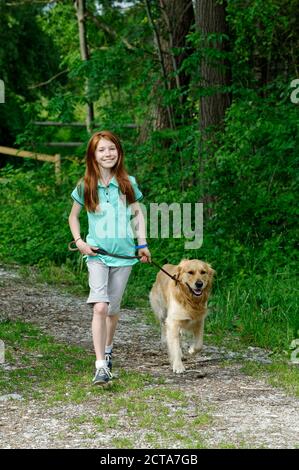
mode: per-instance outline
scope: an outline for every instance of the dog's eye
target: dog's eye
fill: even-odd
[[[206,272],[207,271],[203,270],[201,272],[202,275],[206,274]]]
[[[189,271],[188,274],[193,275],[194,273],[194,271]]]

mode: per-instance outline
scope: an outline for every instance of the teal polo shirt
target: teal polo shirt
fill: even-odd
[[[88,221],[88,234],[85,240],[89,245],[102,248],[109,252],[114,254],[134,256],[136,254],[133,230],[131,226],[132,213],[130,205],[125,204],[123,200],[123,195],[120,191],[117,180],[114,176],[106,188],[100,181],[98,184],[98,190],[100,211],[92,212],[87,211]],[[91,256],[87,256],[87,260],[99,259],[107,265],[112,267],[127,266],[133,265],[138,262],[138,259],[122,259],[104,255],[98,254],[95,257]],[[84,206],[84,197],[83,184],[80,192],[80,185],[76,185],[78,186],[72,191],[71,196],[79,205]],[[135,195],[136,201],[139,201],[144,197],[138,187],[136,180],[133,176],[129,176]]]

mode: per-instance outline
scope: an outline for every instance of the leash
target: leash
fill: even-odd
[[[172,279],[177,283],[182,281],[180,281],[173,275],[172,275],[169,273],[164,269],[157,263],[155,261],[151,260],[151,264],[153,264],[157,267]]]
[[[98,248],[94,249],[92,247],[92,250],[93,252],[98,254],[105,255],[117,258],[124,259],[139,259],[142,257],[138,255],[135,256],[125,255],[118,255],[107,252],[106,250],[102,248]],[[70,251],[79,251],[79,250],[76,245],[76,247],[73,247],[71,246],[75,244],[75,242],[73,239],[68,245],[69,252]],[[135,246],[135,249],[141,248],[145,247],[145,245],[141,245],[139,246]]]
[[[93,252],[99,254],[113,257],[123,259],[139,259],[143,256],[136,255],[134,256],[126,255],[120,255],[114,254],[107,252],[105,249],[101,248],[92,249]],[[177,283],[180,282],[175,276],[170,274],[157,263],[151,259],[150,265],[151,263],[160,269],[162,271]],[[74,240],[68,244],[68,247],[69,251],[79,251],[79,250],[75,244]],[[145,245],[137,245],[134,249],[139,249],[145,247]]]

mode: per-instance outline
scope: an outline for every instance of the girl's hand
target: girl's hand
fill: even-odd
[[[95,256],[98,254],[96,252],[95,254],[92,250],[93,247],[92,247],[85,242],[81,239],[79,239],[76,243],[76,245],[81,253],[82,254],[84,255]]]
[[[140,261],[144,263],[148,262],[149,264],[151,261],[151,254],[148,248],[142,248],[138,250],[138,255],[141,256]]]

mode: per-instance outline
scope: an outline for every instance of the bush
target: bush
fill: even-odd
[[[298,109],[288,100],[278,102],[272,97],[263,100],[253,93],[248,102],[240,101],[233,103],[227,115],[225,132],[221,136],[220,144],[215,156],[215,161],[210,167],[210,185],[212,196],[216,201],[210,228],[220,235],[237,240],[241,243],[263,249],[267,255],[282,263],[293,263],[296,255],[295,246],[297,238],[296,216],[298,212],[296,197],[298,189],[298,173],[294,170],[298,164],[299,136],[298,129]]]
[[[68,256],[67,244],[72,238],[68,225],[68,217],[72,202],[70,195],[72,189],[78,179],[80,170],[76,164],[70,164],[68,171],[68,177],[71,182],[65,180],[60,187],[55,184],[54,174],[52,165],[36,162],[26,162],[22,168],[14,169],[10,164],[1,170],[2,186],[2,200],[0,218],[1,239],[0,244],[1,258],[7,262],[12,261],[22,264],[34,265],[40,263],[44,259],[52,261],[59,265],[64,262]],[[82,219],[82,233],[86,232],[86,222]]]

